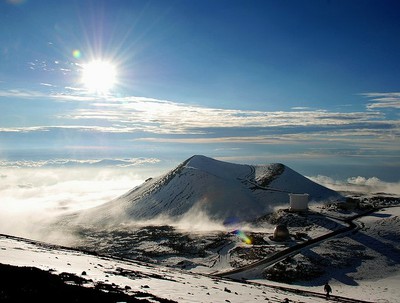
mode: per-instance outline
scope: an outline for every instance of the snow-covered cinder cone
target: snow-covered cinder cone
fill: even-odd
[[[81,211],[76,217],[83,223],[91,225],[110,225],[165,218],[175,221],[184,217],[188,214],[194,215],[198,212],[210,219],[206,221],[221,222],[232,218],[241,221],[249,221],[271,212],[275,207],[287,205],[289,201],[288,193],[308,192],[312,201],[328,201],[332,196],[336,200],[342,196],[338,193],[312,181],[282,164],[269,164],[258,166],[231,163],[220,161],[196,154],[162,176],[151,179],[114,200],[94,208]],[[307,209],[307,203],[301,201],[308,200],[308,196],[303,198],[295,197],[293,209]]]

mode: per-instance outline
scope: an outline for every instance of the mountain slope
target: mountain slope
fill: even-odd
[[[339,194],[316,183],[295,172],[282,164],[273,164],[262,166],[253,166],[229,163],[220,161],[203,156],[193,156],[185,161],[176,168],[161,177],[152,179],[133,189],[124,195],[112,201],[92,209],[82,212],[86,222],[109,224],[133,220],[151,219],[159,216],[178,217],[191,213],[195,215],[200,212],[204,213],[210,218],[216,220],[224,220],[231,218],[246,220],[254,219],[267,212],[277,205],[283,205],[289,202],[288,193],[309,193],[310,199],[318,201],[341,199]]]

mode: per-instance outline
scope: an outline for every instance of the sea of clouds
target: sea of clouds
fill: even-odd
[[[154,171],[143,169],[138,164],[134,167],[125,165],[110,167],[91,165],[81,166],[45,165],[39,166],[28,163],[23,164],[2,166],[0,174],[0,233],[41,239],[38,231],[44,225],[58,216],[74,212],[78,210],[94,207],[116,198],[142,183],[148,178],[160,175]],[[348,178],[344,180],[336,180],[330,177],[320,175],[313,177],[308,177],[313,181],[335,190],[368,193],[383,193],[400,195],[400,182],[385,182],[375,177],[367,178],[360,176]],[[181,219],[178,225],[182,228],[186,226],[196,230],[203,230],[205,225],[213,229],[219,229],[222,222],[212,222],[206,217],[199,221],[199,213],[189,213]],[[165,225],[168,220],[162,220]],[[135,162],[131,159],[130,164]]]
[[[383,181],[376,177],[372,177],[368,178],[360,176],[354,177],[350,177],[344,180],[336,180],[330,177],[321,175],[316,175],[318,176],[308,177],[308,178],[320,184],[337,191],[348,192],[353,192],[368,193],[372,194],[377,193],[382,193],[396,195],[400,195],[400,181],[396,182],[389,182]]]
[[[127,168],[92,168],[86,167],[64,168],[33,168],[2,168],[0,175],[0,233],[10,234],[18,236],[31,237],[40,226],[60,215],[79,210],[96,206],[114,199],[143,182],[147,173],[143,173]]]

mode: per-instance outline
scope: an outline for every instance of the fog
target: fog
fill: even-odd
[[[0,175],[0,233],[26,237],[41,238],[39,231],[45,225],[59,215],[82,209],[93,207],[111,200],[123,194],[130,189],[142,183],[146,175],[137,173],[131,169],[122,169],[76,168],[3,168]]]
[[[231,218],[228,220],[219,220],[211,218],[204,209],[201,208],[202,203],[196,203],[189,211],[182,215],[177,217],[173,217],[162,215],[158,216],[154,219],[132,222],[131,227],[137,227],[153,225],[157,226],[164,225],[169,225],[180,231],[185,231],[195,233],[205,233],[222,231],[243,230],[250,230],[254,232],[261,230],[265,231],[265,226],[262,228],[256,227],[249,223],[241,222],[235,218]],[[275,227],[271,225],[270,228],[272,229]],[[266,222],[264,225],[268,225]]]
[[[80,210],[88,209],[110,201],[124,194],[133,188],[141,184],[152,174],[147,171],[143,172],[125,168],[112,169],[108,168],[3,168],[0,175],[0,233],[46,241],[66,245],[73,243],[77,240],[71,238],[71,233],[61,230],[55,230],[53,225],[50,231],[46,227],[62,216],[70,214]],[[221,231],[234,228],[244,228],[244,226],[234,225],[227,227],[222,222],[209,218],[205,212],[195,207],[177,219],[162,215],[150,220],[128,222],[123,218],[114,225],[110,224],[107,228],[113,229],[118,228],[138,228],[151,225],[170,225],[177,229],[199,233],[214,231]],[[81,224],[87,220],[84,216],[77,216],[71,224]],[[118,224],[122,221],[127,222],[122,225]]]

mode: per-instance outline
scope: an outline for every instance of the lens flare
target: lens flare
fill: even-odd
[[[233,233],[237,236],[245,243],[249,245],[252,244],[252,240],[241,230],[235,230]]]
[[[73,50],[72,54],[74,58],[79,59],[81,58],[81,54],[80,50],[76,49],[74,50]]]

